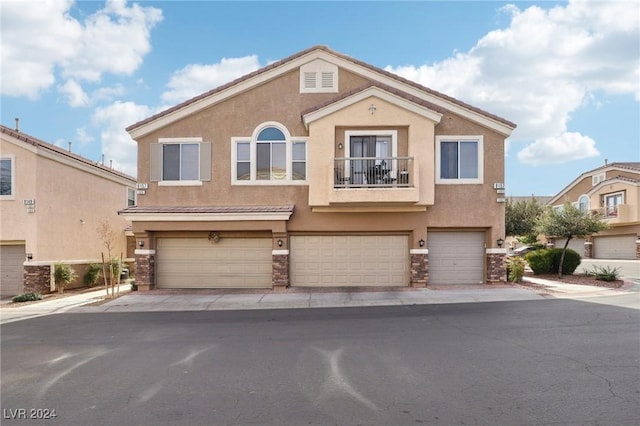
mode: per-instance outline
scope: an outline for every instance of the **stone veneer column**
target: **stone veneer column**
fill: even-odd
[[[584,248],[584,252],[583,254],[584,258],[592,258],[593,256],[593,240],[590,236],[585,239]]]
[[[155,288],[155,250],[137,249],[136,248],[135,253],[136,273],[135,280],[138,291],[148,291]]]
[[[287,288],[289,285],[289,250],[272,250],[272,284],[274,290],[281,290]]]
[[[640,259],[640,236],[638,236],[636,240],[636,258],[639,259]]]
[[[487,249],[486,257],[487,265],[487,279],[486,277],[487,284],[494,284],[505,283],[507,282],[506,259],[506,249],[498,248],[494,248],[492,249]]]
[[[428,281],[428,249],[411,249],[410,252],[411,263],[410,270],[410,285],[415,288],[427,287]]]
[[[43,294],[47,294],[51,292],[52,270],[52,265],[27,265],[24,266],[23,275],[23,288],[22,293],[30,293],[30,292]]]

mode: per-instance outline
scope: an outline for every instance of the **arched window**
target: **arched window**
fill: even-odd
[[[578,206],[579,210],[584,212],[585,211],[589,210],[589,197],[586,195],[582,195],[581,197],[580,195],[578,202]]]
[[[306,137],[292,137],[286,127],[277,122],[268,122],[260,125],[254,130],[252,137],[232,137],[232,150],[233,158],[232,183],[237,184],[280,184],[303,183],[306,179]]]

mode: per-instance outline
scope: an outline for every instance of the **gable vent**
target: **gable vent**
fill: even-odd
[[[312,89],[316,88],[316,73],[312,72],[305,72],[304,75],[304,88],[307,89]]]
[[[331,72],[322,72],[321,75],[321,87],[324,88],[333,88],[334,83],[334,74]]]

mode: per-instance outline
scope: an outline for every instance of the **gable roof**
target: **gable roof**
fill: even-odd
[[[475,107],[409,80],[351,57],[332,50],[326,46],[314,46],[248,74],[149,117],[130,126],[126,129],[134,139],[233,96],[243,92],[285,73],[295,69],[304,64],[315,59],[321,59],[380,83],[391,89],[400,90],[408,95],[427,102],[435,106],[445,109],[481,124],[507,136],[515,129],[516,125],[508,120]]]
[[[621,176],[613,176],[601,182],[597,185],[591,188],[589,192],[593,192],[594,188],[599,187],[605,183],[611,183],[612,180],[617,180],[635,183],[640,180],[640,162],[616,162],[612,163],[608,163],[599,167],[583,173],[575,179],[568,185],[564,188],[548,202],[549,206],[556,202],[565,194],[584,179],[600,173],[605,173],[612,170],[629,171],[638,173],[638,179],[634,179]]]
[[[1,133],[28,144],[36,148],[42,149],[44,153],[49,153],[62,158],[70,160],[71,162],[88,168],[94,172],[103,172],[114,177],[127,180],[132,184],[136,183],[136,178],[108,167],[79,155],[24,133],[20,131],[14,130],[3,125],[0,125],[0,133]]]

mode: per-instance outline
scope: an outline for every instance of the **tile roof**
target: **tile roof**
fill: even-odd
[[[333,50],[327,46],[317,45],[301,51],[279,61],[273,63],[225,84],[197,96],[131,125],[126,128],[128,132],[188,106],[210,96],[223,91],[244,81],[274,69],[286,63],[296,59],[316,50],[321,50],[345,60],[368,69],[374,72],[396,80],[422,91],[497,121],[509,127],[515,128],[516,124],[503,118],[473,106],[449,96],[387,71]]]
[[[109,173],[113,174],[131,181],[135,184],[136,178],[111,168],[59,147],[19,131],[0,125],[0,132],[16,139],[18,139],[31,145],[45,149],[79,162]]]
[[[294,205],[249,206],[244,205],[240,206],[135,206],[124,209],[119,212],[128,214],[135,213],[145,214],[152,213],[176,213],[199,214],[217,214],[265,213],[292,213],[294,209]]]

